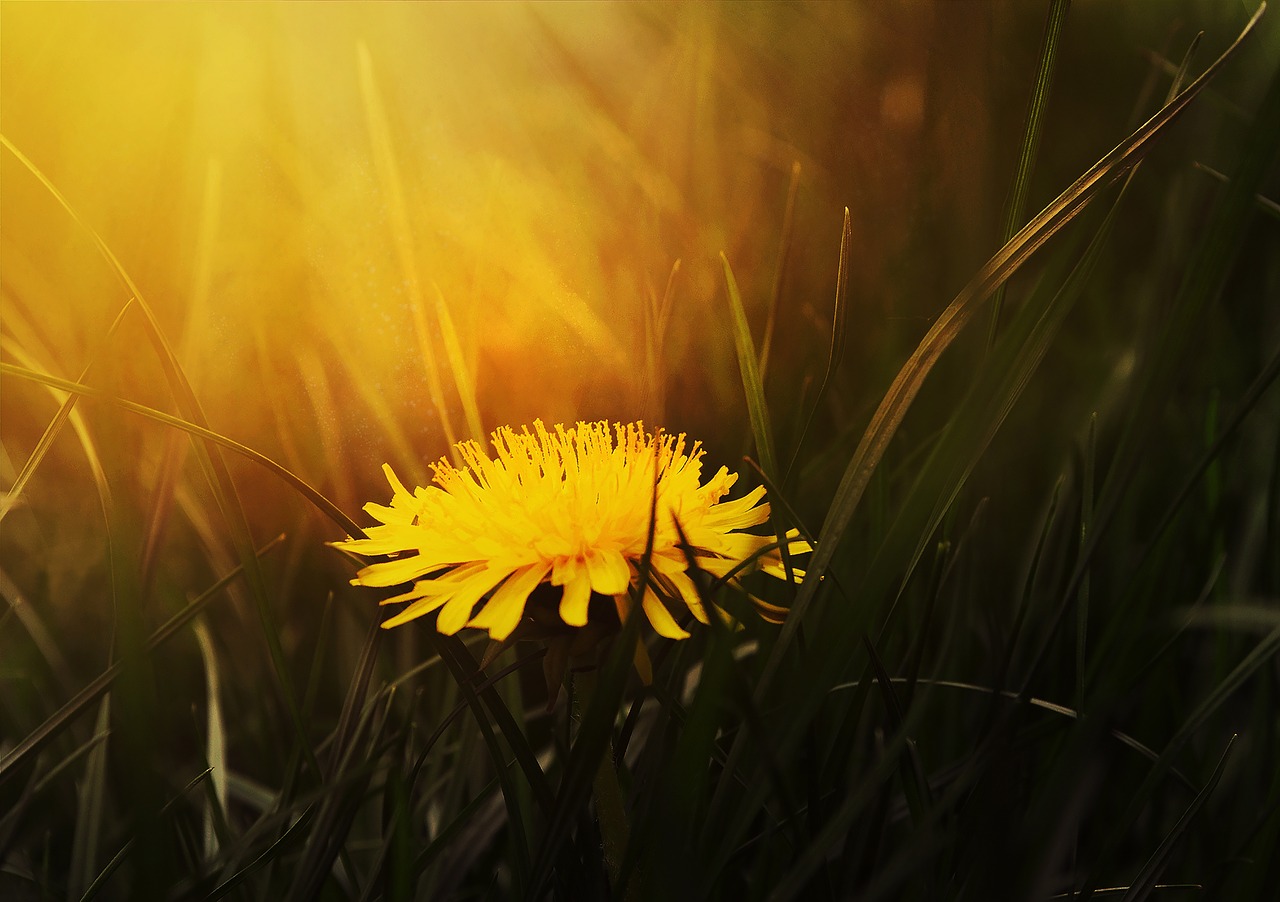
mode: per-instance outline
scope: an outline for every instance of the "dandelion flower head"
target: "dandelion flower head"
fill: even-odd
[[[361,569],[352,584],[382,588],[412,583],[412,589],[383,602],[409,604],[382,625],[390,628],[438,610],[437,630],[449,635],[466,626],[487,630],[492,640],[506,640],[524,618],[531,593],[543,583],[560,588],[558,619],[570,627],[586,626],[592,594],[613,598],[620,618],[627,616],[653,524],[651,563],[641,608],[657,633],[670,638],[688,637],[671,612],[683,605],[703,624],[709,617],[689,569],[690,553],[700,570],[721,578],[755,555],[750,566],[784,579],[785,569],[774,537],[739,532],[766,522],[771,512],[762,486],[735,500],[723,501],[738,477],[723,467],[703,485],[701,443],[687,447],[685,435],[649,435],[641,422],[611,425],[600,421],[549,430],[536,420],[532,430],[502,427],[492,434],[493,456],[475,442],[459,442],[461,469],[443,459],[432,465],[434,485],[407,490],[388,465],[383,467],[393,491],[390,506],[368,503],[364,509],[379,522],[361,539],[334,543],[337,547],[365,556],[391,556]],[[791,554],[811,550],[793,531],[786,537]],[[656,478],[656,516],[651,518]]]

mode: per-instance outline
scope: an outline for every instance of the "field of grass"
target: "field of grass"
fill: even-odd
[[[1280,12],[1248,0],[619,4],[4,3],[0,13],[0,900],[228,899],[1269,900],[1280,883]],[[384,631],[389,590],[349,584],[364,561],[329,546],[374,525],[363,504],[389,502],[385,462],[413,489],[462,441],[538,421],[639,421],[704,443],[704,477],[724,466],[740,474],[732,497],[764,484],[774,515],[757,533],[797,529],[814,550],[785,562],[805,577],[696,583],[734,622],[679,617],[690,638],[666,640],[637,616],[491,647],[483,630],[439,634],[433,614]]]

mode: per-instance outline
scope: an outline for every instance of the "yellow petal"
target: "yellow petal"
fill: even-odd
[[[452,595],[445,604],[437,621],[437,628],[442,634],[453,635],[464,626],[471,617],[472,610],[480,598],[511,572],[509,568],[493,568],[478,572]]]
[[[642,603],[644,612],[657,633],[667,638],[676,639],[688,638],[690,634],[679,626],[668,611],[663,603],[650,591],[646,591]]]
[[[520,622],[529,595],[546,575],[550,568],[545,564],[537,564],[515,572],[497,589],[481,611],[473,618],[469,626],[487,629],[492,640],[504,641]]]
[[[578,627],[585,626],[587,622],[589,602],[592,586],[592,582],[587,570],[582,568],[572,580],[565,584],[559,608],[561,620],[568,625]]]
[[[390,561],[372,564],[360,570],[356,578],[360,585],[375,587],[388,587],[402,584],[424,575],[432,569],[430,565],[426,565],[414,555]]]
[[[710,622],[695,584],[685,571],[665,575],[665,579],[669,581],[698,621],[705,624]]]
[[[592,590],[601,594],[612,595],[625,591],[630,580],[630,569],[626,560],[620,552],[612,550],[603,550],[586,557],[586,564]]]
[[[424,597],[415,602],[395,616],[381,624],[382,628],[387,629],[398,626],[436,610],[447,601],[447,596]]]

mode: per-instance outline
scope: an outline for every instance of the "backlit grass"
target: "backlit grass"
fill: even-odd
[[[1081,4],[1037,4],[0,4],[0,449],[0,897],[19,899],[1052,899],[1270,899],[1280,881],[1280,665],[1280,364],[1278,175],[1280,19],[1223,3]],[[531,585],[473,593],[552,620],[467,629],[460,602],[384,631],[404,586],[350,586],[366,563],[328,546],[377,526],[361,505],[388,499],[384,463],[410,488],[468,462],[456,443],[536,422],[637,422],[703,443],[703,476],[739,472],[731,498],[770,502],[726,548],[665,518],[648,478],[627,482],[626,548],[520,564]],[[557,488],[528,472],[504,502],[535,523]],[[546,539],[571,537],[598,513],[587,491]],[[488,508],[476,501],[466,530],[482,539]]]

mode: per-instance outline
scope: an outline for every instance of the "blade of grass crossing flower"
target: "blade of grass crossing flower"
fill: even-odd
[[[239,557],[250,592],[256,603],[260,622],[268,647],[277,689],[289,715],[298,742],[312,767],[318,767],[306,736],[291,683],[278,631],[274,625],[266,582],[260,567],[248,521],[226,463],[216,445],[195,441],[193,446],[203,474],[208,481]],[[102,238],[75,210],[46,176],[4,136],[0,134],[0,142],[53,196],[63,208],[90,236],[101,254],[124,285],[143,314],[147,333],[180,412],[195,425],[207,430],[208,422],[171,346],[145,297],[114,253]]]
[[[788,621],[784,624],[757,687],[761,696],[767,691],[831,561],[874,470],[928,374],[941,355],[972,318],[982,301],[1117,177],[1136,164],[1240,46],[1257,21],[1265,6],[1258,10],[1233,43],[1209,68],[1170,103],[1100,160],[1033,219],[990,260],[941,314],[890,386],[848,464],[831,503],[820,537]]]
[[[1220,780],[1237,737],[1233,734],[1209,780],[1193,800],[1141,870],[1123,897],[1122,902],[1142,902],[1149,897],[1155,886],[1155,882],[1168,866],[1175,846],[1214,790]]]
[[[767,317],[761,345],[758,365],[762,384],[766,381],[769,359],[787,264],[791,247],[795,204],[801,171],[801,167],[799,161],[793,161],[791,169],[775,267],[774,278],[770,295]]]
[[[722,252],[720,256],[726,282],[736,352],[747,404],[753,436],[761,466],[772,477],[776,478],[776,471],[772,437],[767,407],[753,340],[737,283],[727,257]]]
[[[1051,0],[1041,46],[1037,73],[1033,83],[1013,184],[1006,210],[1002,242],[1008,242],[1017,230],[1025,214],[1026,200],[1039,147],[1044,114],[1056,66],[1058,48],[1070,5],[1070,0]],[[991,321],[987,344],[989,349],[994,345],[1002,310],[1005,288],[1004,283],[997,288],[992,301]]]

